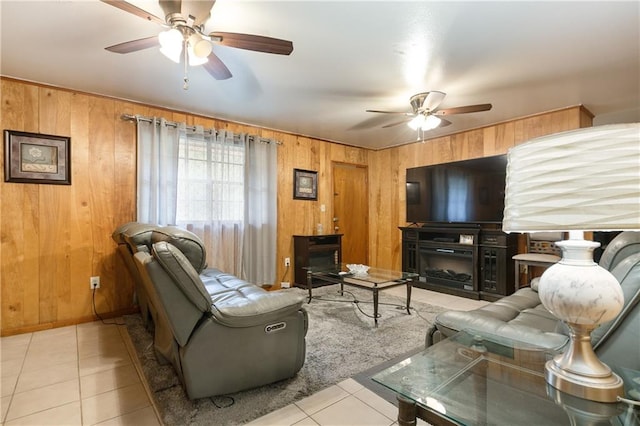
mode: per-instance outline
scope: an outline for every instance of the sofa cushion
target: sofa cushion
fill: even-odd
[[[151,236],[151,242],[156,243],[162,241],[168,242],[181,251],[191,264],[198,274],[202,272],[206,266],[206,251],[203,242],[192,232],[173,226],[167,226],[154,230]]]
[[[435,321],[436,328],[447,337],[463,330],[473,333],[502,336],[513,340],[557,350],[565,346],[568,341],[566,330],[560,321],[544,308],[540,301],[537,292],[529,288],[522,288],[513,294],[483,307],[472,311],[446,311],[437,315]]]
[[[437,328],[442,332],[446,338],[462,330],[466,331],[471,334],[476,334],[492,336],[498,336],[510,339],[516,342],[521,342],[555,350],[559,350],[565,346],[568,341],[568,337],[562,334],[555,333],[552,328],[547,326],[548,331],[532,326],[524,321],[517,320],[507,322],[488,316],[478,314],[478,310],[474,311],[447,311],[438,315],[436,321]],[[539,317],[533,317],[535,321],[539,321]],[[527,319],[531,320],[532,316]]]

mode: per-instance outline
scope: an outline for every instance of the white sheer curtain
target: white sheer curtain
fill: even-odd
[[[155,117],[150,120],[136,117],[137,125],[137,167],[138,171],[137,180],[137,221],[162,225],[174,224],[176,219],[176,202],[178,170],[178,151],[180,134],[184,134],[184,124],[175,126],[168,126],[165,119]]]
[[[248,141],[245,135],[225,131],[205,130],[200,126],[187,130],[183,122],[177,126],[168,126],[164,119],[154,119],[150,122],[138,118],[138,221],[165,225],[174,224],[192,231],[202,239],[206,248],[208,265],[258,284],[273,284],[275,280],[277,205],[277,142],[265,139]]]
[[[245,136],[235,137],[233,133],[224,131],[212,132],[205,132],[201,126],[196,126],[195,131],[190,131],[180,140],[178,203],[177,212],[177,225],[186,228],[200,237],[203,241],[207,250],[208,265],[241,277],[242,270],[244,193]]]
[[[248,281],[260,284],[267,283],[272,285],[275,281],[276,268],[277,198],[277,143],[273,140],[266,140],[262,141],[252,141],[247,144],[245,159],[246,163],[245,172],[245,192],[244,225],[243,275]]]

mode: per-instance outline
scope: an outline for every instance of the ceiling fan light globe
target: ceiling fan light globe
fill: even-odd
[[[414,131],[422,127],[425,121],[425,119],[424,115],[420,114],[418,114],[411,120],[406,124]]]
[[[176,50],[175,48],[163,47],[160,48],[160,52],[165,56],[172,61],[176,63],[180,63],[182,49],[180,45]]]
[[[212,51],[212,44],[208,41],[200,38],[192,45],[190,39],[190,43],[193,47],[193,51],[195,55],[199,58],[207,58]]]
[[[183,40],[183,36],[181,32],[177,29],[174,28],[169,30],[161,32],[158,36],[158,40],[161,46],[167,48],[172,49],[176,49],[177,47],[181,48]]]
[[[441,120],[439,117],[432,115],[428,115],[421,126],[421,130],[426,131],[431,130],[436,128],[441,124]]]
[[[193,47],[190,44],[187,49],[188,55],[188,61],[190,66],[197,66],[202,65],[208,61],[208,57],[201,57],[195,54]]]

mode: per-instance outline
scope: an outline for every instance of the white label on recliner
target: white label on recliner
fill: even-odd
[[[286,322],[282,322],[278,323],[272,324],[265,326],[265,333],[272,333],[282,329],[286,328]]]

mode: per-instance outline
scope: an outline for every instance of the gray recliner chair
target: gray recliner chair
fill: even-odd
[[[568,342],[569,328],[544,308],[539,299],[534,280],[531,287],[522,288],[511,295],[478,309],[470,311],[446,311],[437,315],[433,325],[427,330],[426,341],[427,347],[462,330],[500,336],[554,350],[563,350]],[[613,274],[621,285],[624,295],[624,305],[620,314],[613,320],[598,327],[591,335],[593,347],[597,354],[604,362],[640,371],[640,232],[624,232],[615,237],[604,251],[599,264]]]
[[[164,227],[151,230],[149,250],[138,250],[133,257],[149,302],[156,311],[154,322],[154,348],[158,359],[172,364],[190,399],[231,393],[263,385],[294,376],[304,364],[306,351],[305,340],[308,324],[307,314],[302,305],[305,298],[286,291],[268,292],[260,287],[213,268],[205,269],[206,257],[202,243],[193,233],[174,227]]]
[[[153,324],[157,315],[156,311],[150,300],[134,261],[133,256],[137,251],[149,251],[151,235],[152,231],[159,228],[160,226],[135,222],[129,222],[118,227],[112,234],[112,239],[117,243],[117,250],[124,262],[134,282],[135,297],[141,313],[143,324],[148,328],[153,328]]]

